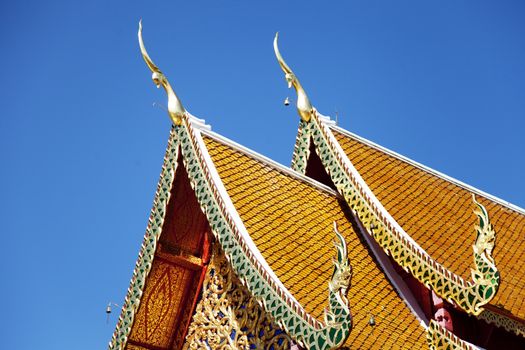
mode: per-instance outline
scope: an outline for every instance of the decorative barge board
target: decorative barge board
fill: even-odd
[[[492,256],[501,277],[497,293],[486,299],[475,318],[467,317],[461,311],[461,303],[429,283],[423,282],[446,300],[451,312],[464,327],[455,327],[454,333],[472,341],[476,339],[483,344],[524,344],[525,324],[525,245],[519,243],[525,235],[525,210],[512,205],[419,164],[338,127],[328,118],[317,114],[311,123],[301,122],[294,152],[292,167],[317,179],[336,187],[343,194],[351,180],[352,173],[335,178],[335,164],[341,159],[350,163],[364,183],[394,221],[390,226],[404,227],[410,235],[404,239],[398,249],[404,246],[407,254],[415,245],[428,254],[431,267],[443,270],[452,281],[462,279],[468,282],[473,267],[472,246],[476,239],[473,228],[481,222],[487,227],[489,222],[486,213],[490,214],[490,222],[497,233],[495,239],[487,243],[490,250],[495,246]],[[392,256],[394,264],[399,264],[406,269],[406,258],[400,262],[384,243],[389,241],[376,233],[380,225],[376,223],[376,229],[368,230]],[[476,317],[504,330],[493,331],[475,321]],[[479,333],[488,331],[493,333],[493,339],[481,339]],[[471,204],[474,195],[483,207]],[[318,163],[322,163],[326,168],[319,172]],[[417,277],[409,264],[408,272]],[[323,141],[319,136],[322,131],[326,136]],[[326,180],[326,173],[330,173],[330,182]],[[479,213],[477,217],[471,214],[474,210]],[[330,140],[334,143],[330,146],[325,140]],[[366,220],[373,225],[369,216]]]

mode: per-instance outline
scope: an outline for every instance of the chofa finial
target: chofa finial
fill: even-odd
[[[297,93],[297,109],[301,119],[307,122],[309,121],[313,112],[313,108],[305,92],[294,73],[286,63],[282,57],[279,51],[278,44],[278,37],[279,33],[277,32],[275,36],[274,43],[274,49],[276,57],[283,71],[284,71],[286,80],[288,84],[288,88],[291,88],[293,85]]]
[[[152,72],[152,79],[158,89],[161,85],[164,88],[168,96],[168,113],[172,121],[176,125],[181,125],[182,119],[186,112],[181,102],[175,93],[168,81],[166,77],[160,70],[153,62],[149,56],[144,45],[142,37],[142,20],[139,21],[138,38],[141,52],[144,60],[149,68]]]

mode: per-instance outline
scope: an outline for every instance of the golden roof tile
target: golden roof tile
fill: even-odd
[[[336,193],[327,189],[270,166],[242,151],[231,147],[211,135],[203,135],[206,146],[221,179],[236,209],[257,247],[277,276],[292,294],[312,316],[322,319],[324,309],[327,305],[328,283],[332,275],[335,250],[332,243],[335,237],[332,224],[336,222],[348,245],[348,254],[353,273],[348,296],[353,316],[353,328],[345,345],[360,348],[426,348],[425,330],[387,279],[362,238],[352,226],[347,206]],[[376,321],[375,327],[368,324],[372,314]]]
[[[332,129],[335,137],[350,160],[374,194],[393,217],[414,240],[438,262],[451,271],[469,280],[472,263],[472,246],[475,236],[473,229],[478,220],[473,214],[472,193],[476,194],[478,201],[486,207],[496,232],[496,242],[493,255],[501,275],[501,280],[498,292],[489,304],[492,310],[499,308],[521,319],[525,319],[525,214],[512,206],[508,206],[484,194],[455,182],[437,173],[376,146],[342,130]]]

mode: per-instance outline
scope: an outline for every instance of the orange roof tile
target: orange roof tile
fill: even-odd
[[[333,269],[332,260],[335,256],[333,222],[337,222],[339,230],[347,240],[349,257],[353,270],[352,280],[348,295],[353,316],[353,328],[346,344],[356,348],[426,348],[425,330],[390,284],[361,237],[357,234],[350,222],[346,204],[333,191],[321,188],[279,169],[268,165],[248,154],[232,147],[206,133],[204,137],[205,144],[232,201],[251,237],[272,269],[295,298],[317,319],[322,320],[323,310],[327,306],[328,285]],[[376,326],[372,327],[367,323],[371,315],[375,316]]]
[[[454,182],[430,170],[408,161],[403,158],[341,130],[332,129],[333,133],[348,157],[374,194],[387,210],[408,234],[439,263],[465,279],[470,280],[470,269],[473,265],[473,255],[472,246],[476,238],[474,227],[477,222],[472,201],[473,190]],[[525,319],[525,214],[486,196],[476,193],[477,200],[486,207],[496,232],[496,242],[493,255],[501,275],[501,282],[498,293],[489,304],[511,313],[518,318]]]

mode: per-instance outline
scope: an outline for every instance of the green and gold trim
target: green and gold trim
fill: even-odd
[[[294,148],[291,165],[292,169],[302,174],[306,174],[306,168],[309,156],[310,156],[310,147],[311,139],[309,131],[304,129],[303,126],[308,123],[300,122],[299,127],[298,134]]]
[[[435,320],[431,320],[428,327],[427,332],[427,340],[430,350],[473,350],[477,348],[470,344],[465,342],[443,327],[439,325]]]
[[[168,143],[152,209],[149,217],[145,235],[139,253],[128,290],[116,327],[109,345],[109,349],[123,349],[129,336],[135,315],[138,310],[145,285],[147,277],[151,269],[158,241],[160,237],[166,214],[166,210],[170,196],[170,192],[177,168],[178,148],[174,140],[175,135],[173,131],[170,134]]]
[[[297,171],[305,172],[305,159],[308,155],[309,143],[313,142],[317,153],[334,184],[369,233],[379,244],[397,263],[441,297],[457,305],[469,314],[478,315],[483,311],[483,306],[493,298],[498,289],[500,277],[492,256],[492,250],[494,246],[495,234],[484,207],[473,199],[478,208],[475,212],[479,219],[479,224],[476,228],[477,236],[474,246],[474,269],[472,269],[472,281],[466,281],[458,275],[452,273],[433,259],[420,247],[409,236],[389,214],[370,190],[341,148],[330,129],[331,122],[328,117],[321,116],[314,108],[310,122],[301,120],[292,164]]]

